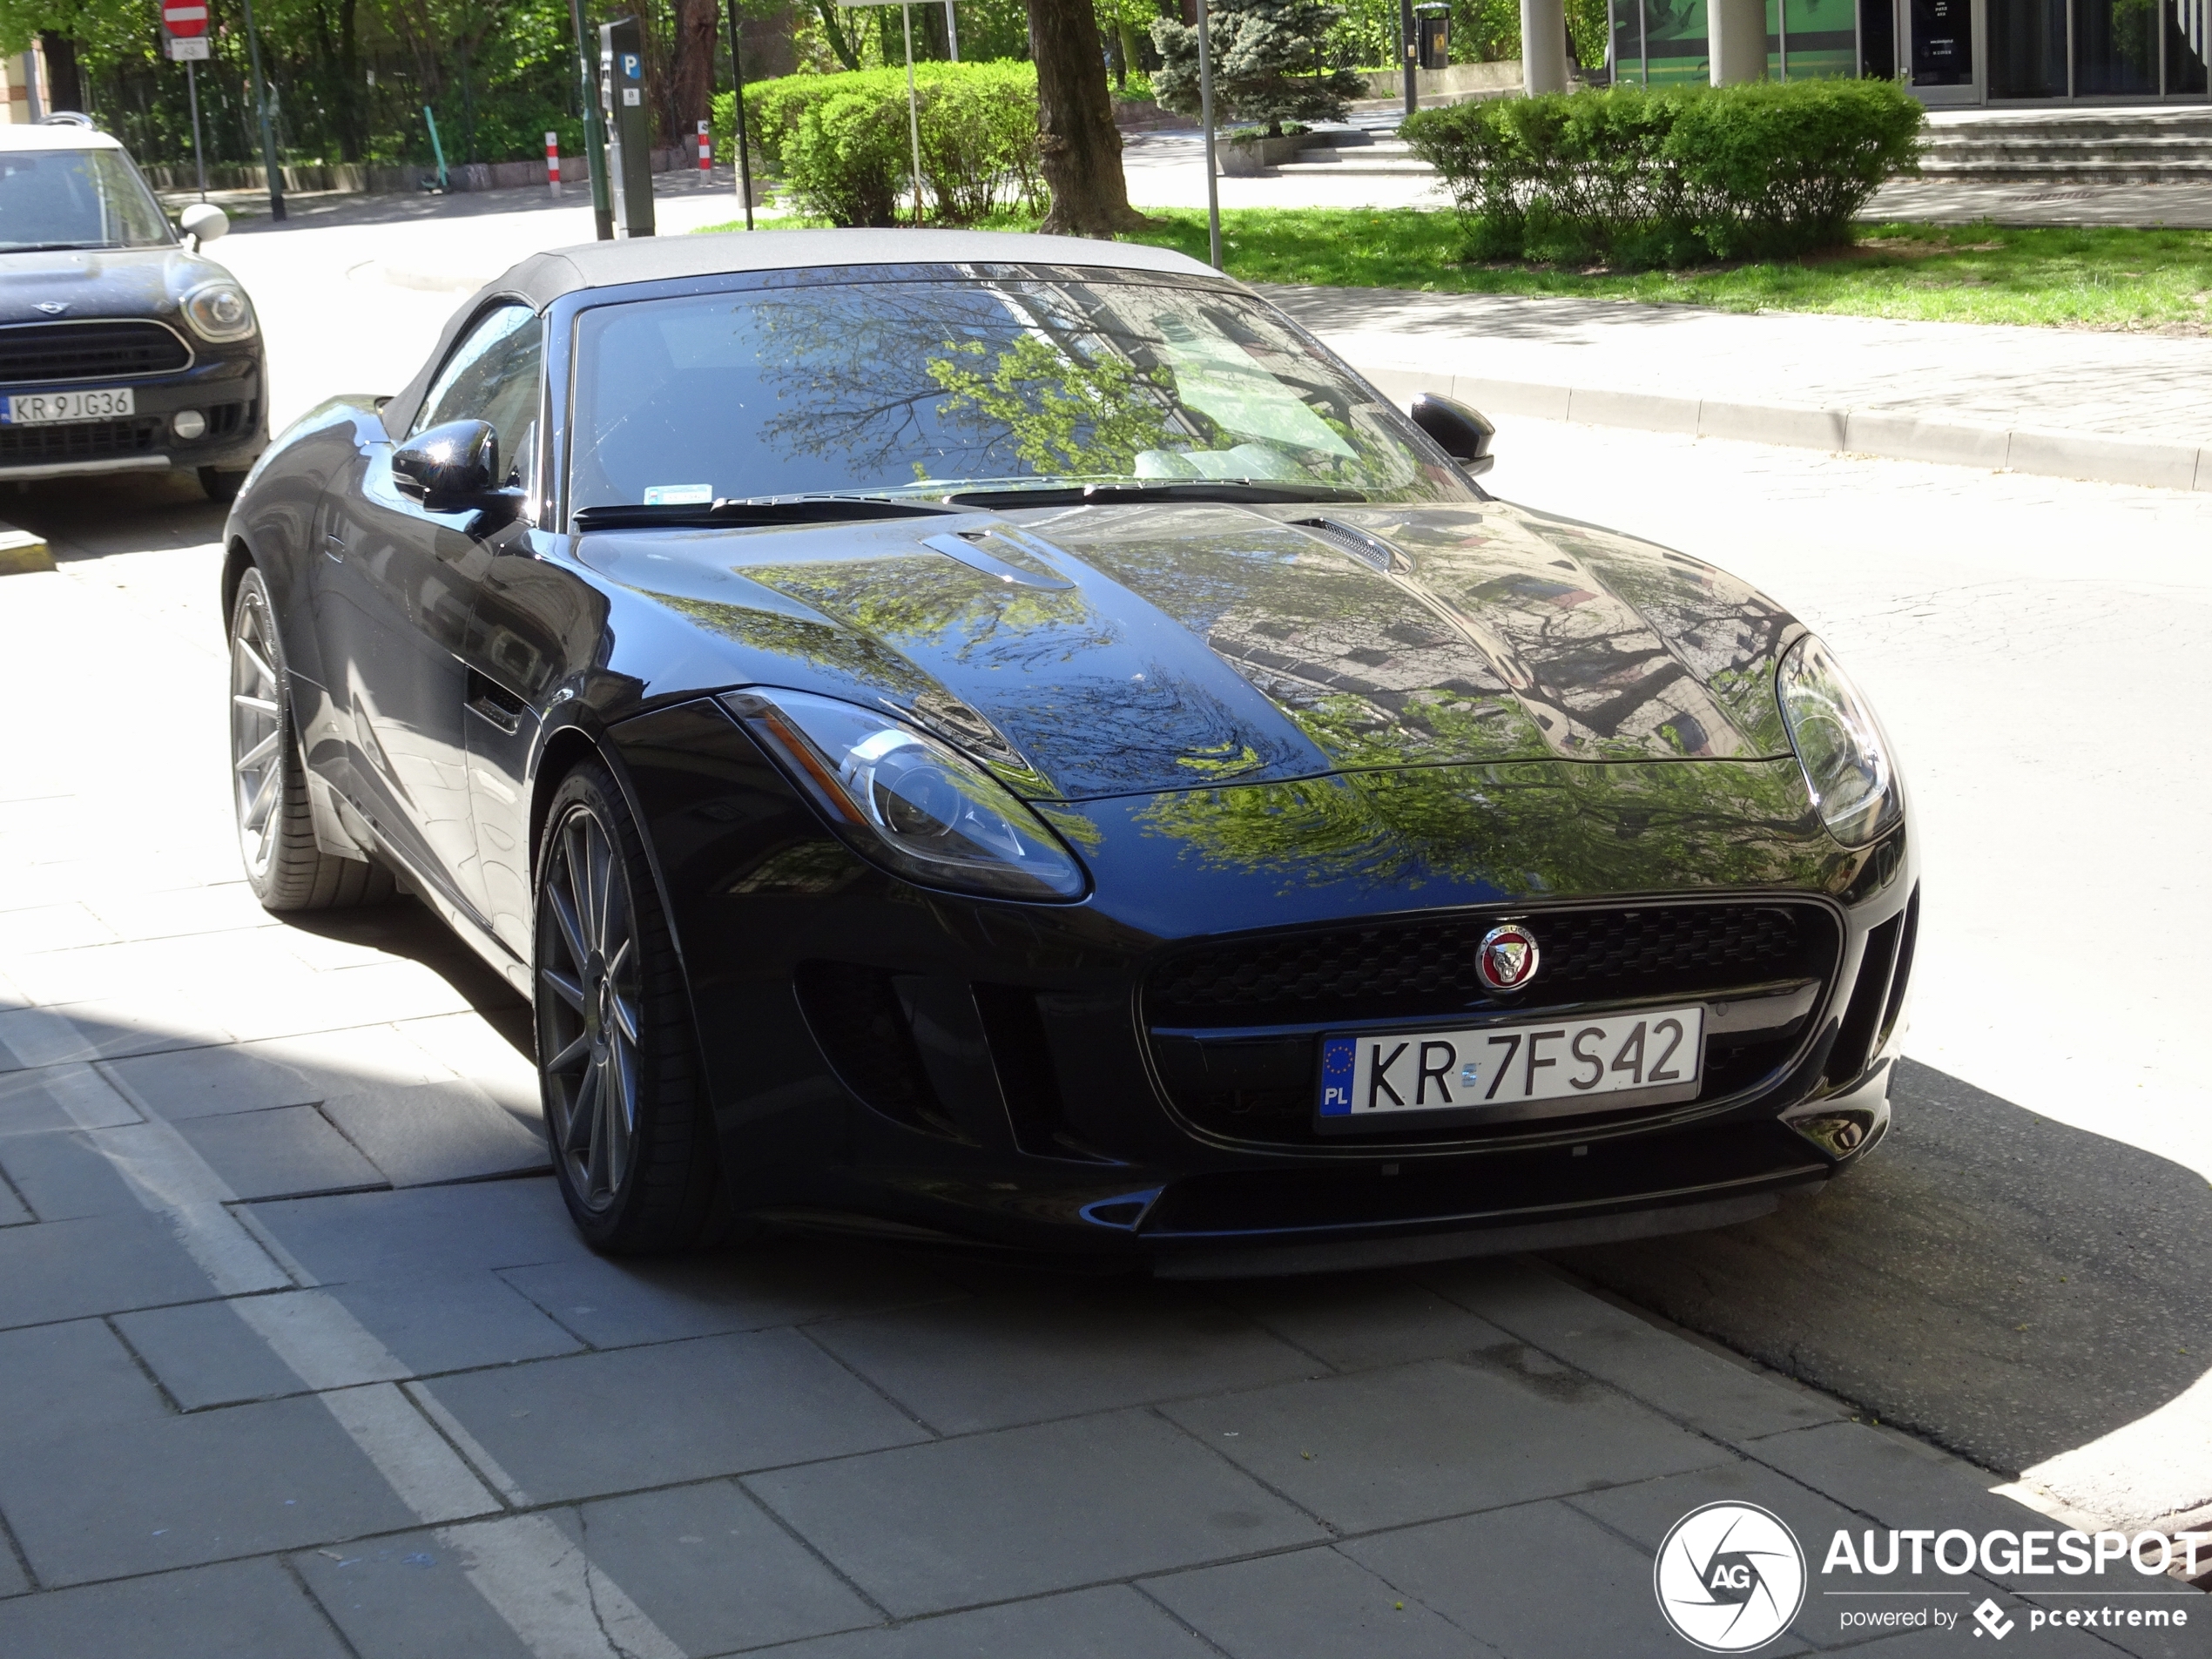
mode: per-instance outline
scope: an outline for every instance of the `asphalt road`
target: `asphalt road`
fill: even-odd
[[[1851,1184],[1749,1228],[1562,1258],[1588,1279],[2058,1499],[2137,1521],[2212,1507],[2212,1292],[2200,1259],[2212,1211],[2212,1102],[2195,1069],[2212,908],[2198,872],[2212,740],[2202,719],[2202,645],[2212,620],[2212,577],[2203,566],[2212,499],[1521,421],[1501,431],[1495,489],[1516,499],[1640,532],[1710,557],[1765,584],[1821,630],[1872,694],[1903,753],[1927,860],[1915,1026],[1891,1144]],[[454,304],[453,296],[389,285],[381,267],[471,269],[576,235],[580,208],[245,231],[219,250],[251,285],[269,327],[279,421],[334,390],[402,381]],[[118,546],[206,540],[206,514],[36,491],[5,511]]]

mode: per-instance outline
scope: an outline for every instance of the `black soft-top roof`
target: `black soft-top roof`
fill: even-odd
[[[411,424],[438,366],[484,300],[496,295],[518,295],[540,308],[577,291],[646,282],[771,271],[883,266],[1011,265],[1087,267],[1214,278],[1220,273],[1184,254],[1145,246],[1076,238],[951,230],[854,229],[740,232],[595,242],[536,253],[520,262],[462,305],[443,330],[436,349],[409,383],[384,406],[387,425],[396,438]]]

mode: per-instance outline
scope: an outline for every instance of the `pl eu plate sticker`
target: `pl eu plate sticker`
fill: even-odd
[[[1327,1040],[1324,1045],[1319,1113],[1324,1116],[1350,1116],[1352,1109],[1352,1094],[1357,1049],[1356,1039],[1346,1038]]]

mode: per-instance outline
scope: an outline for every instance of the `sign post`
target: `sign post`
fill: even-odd
[[[1209,262],[1217,270],[1223,267],[1219,215],[1215,123],[1213,104],[1208,0],[1197,0],[1197,26],[1207,191],[1209,240]]]
[[[712,150],[710,121],[702,118],[697,124],[698,176],[700,186],[705,189],[711,183],[711,172]]]
[[[904,29],[907,78],[912,149],[915,226],[921,225],[923,217],[922,174],[919,141],[918,112],[914,79],[910,0],[837,0],[840,7],[855,9],[897,3],[900,7]]]
[[[182,61],[186,68],[196,172],[199,195],[203,202],[207,198],[199,113],[196,86],[196,63],[209,59],[210,47],[205,34],[207,13],[205,0],[163,0],[161,10],[165,46],[171,61]]]

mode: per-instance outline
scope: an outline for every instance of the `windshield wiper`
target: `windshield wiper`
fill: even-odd
[[[1210,502],[1239,503],[1361,502],[1370,499],[1361,491],[1339,487],[1239,480],[1177,480],[960,492],[942,498],[950,504],[970,508],[1082,506],[1174,502]]]
[[[617,529],[767,527],[946,515],[958,510],[927,502],[878,497],[826,496],[804,499],[762,501],[722,498],[711,502],[661,506],[612,504],[581,508],[573,516],[577,529],[583,533]]]
[[[38,243],[0,243],[0,253],[51,251],[86,250],[107,248],[118,246],[112,243],[73,241],[57,241]]]

